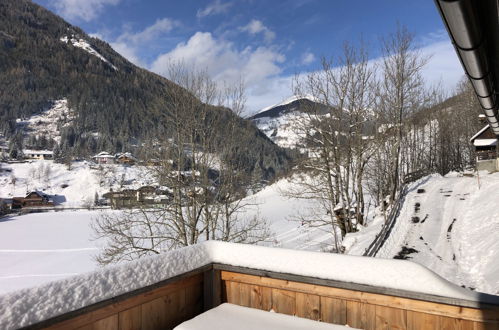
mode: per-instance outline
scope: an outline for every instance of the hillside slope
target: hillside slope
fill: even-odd
[[[479,183],[477,176],[463,176],[456,173],[451,173],[443,177],[437,174],[424,177],[411,185],[396,223],[389,237],[376,256],[384,258],[403,258],[412,260],[429,268],[445,278],[457,284],[483,292],[499,295],[499,210],[497,206],[497,193],[499,189],[499,173],[489,174],[480,171]],[[369,242],[373,235],[366,235],[369,231],[369,227],[364,231],[349,236],[357,237],[357,243],[347,251],[353,254],[359,254],[364,250],[356,248]]]
[[[1,0],[0,5],[0,73],[0,136],[5,135],[7,139],[23,139],[26,134],[24,123],[63,102],[71,110],[72,122],[57,126],[62,151],[70,150],[74,156],[87,156],[102,150],[110,152],[130,151],[136,154],[142,152],[141,144],[155,140],[168,138],[171,131],[172,98],[179,93],[180,88],[167,79],[135,66],[116,52],[106,43],[90,36],[77,27],[71,25],[56,15],[29,0]],[[222,123],[232,119],[236,120],[239,134],[235,137],[241,144],[234,154],[226,155],[232,159],[244,158],[247,171],[259,170],[267,179],[286,168],[289,160],[285,152],[274,144],[249,121],[238,117],[229,109],[212,107],[209,116],[220,118]],[[219,134],[217,149],[222,149],[228,134],[224,125],[211,128]],[[43,141],[43,146],[27,145],[31,148],[52,148],[54,141]],[[190,94],[183,91],[183,96],[188,98]]]

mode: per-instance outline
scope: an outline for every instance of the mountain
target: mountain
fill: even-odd
[[[62,150],[70,150],[76,156],[87,156],[99,151],[106,150],[110,152],[124,151],[141,152],[140,146],[153,139],[168,139],[171,131],[167,121],[171,116],[173,105],[171,91],[180,89],[169,80],[134,65],[112,49],[107,43],[88,35],[78,27],[73,26],[44,8],[27,0],[1,0],[0,5],[0,102],[0,134],[17,143],[40,148],[51,148],[57,142]],[[212,107],[209,116],[236,120],[240,131],[240,147],[226,157],[244,158],[247,171],[260,170],[267,178],[286,169],[289,162],[289,155],[274,144],[249,121],[235,116],[229,109]],[[50,122],[52,126],[36,129],[39,122]],[[224,125],[212,128],[224,135]],[[43,134],[48,130],[56,133],[51,135]]]
[[[319,103],[312,96],[300,97],[293,96],[280,103],[265,108],[259,111],[255,114],[249,117],[264,134],[275,143],[281,147],[286,148],[298,148],[303,147],[300,143],[300,137],[301,133],[299,128],[302,122],[308,120],[305,114],[307,109],[322,109],[326,110],[326,106]]]

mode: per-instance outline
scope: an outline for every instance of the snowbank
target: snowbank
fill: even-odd
[[[473,301],[496,301],[497,297],[485,295],[467,290],[452,284],[424,267],[409,261],[393,260],[291,250],[248,245],[209,241],[156,256],[147,258],[54,282],[35,288],[21,290],[0,296],[0,328],[7,329],[22,327],[74,310],[153,284],[211,263],[217,263],[277,272],[369,285]]]

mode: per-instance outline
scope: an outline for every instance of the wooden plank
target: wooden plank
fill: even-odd
[[[361,309],[361,303],[356,301],[347,301],[346,304],[346,324],[351,327],[356,328],[361,328],[362,326]]]
[[[271,288],[254,285],[251,285],[251,292],[250,307],[268,311],[272,308],[272,290]]]
[[[230,281],[225,283],[226,291],[226,302],[238,305],[240,304],[240,283],[238,282],[232,282]]]
[[[296,293],[291,291],[275,289],[272,289],[272,308],[275,312],[280,313],[291,315],[295,315],[296,313],[295,306],[296,308]]]
[[[407,329],[410,330],[426,329],[431,330],[433,329],[436,330],[444,329],[443,325],[445,322],[446,329],[458,329],[455,325],[459,326],[459,320],[451,318],[448,318],[430,314],[411,311],[407,311]],[[455,321],[457,322],[454,324],[449,323],[448,320]],[[447,328],[450,324],[453,327]]]
[[[106,304],[99,308],[83,314],[43,328],[45,329],[56,330],[76,329],[83,326],[88,325],[112,315],[116,315],[120,312],[131,308],[154,300],[185,287],[193,285],[198,283],[202,284],[203,280],[203,274],[197,274],[187,278],[178,280],[178,281],[169,283],[164,286],[147,292],[143,292],[137,295],[118,302]]]
[[[347,324],[347,318],[346,301],[341,299],[337,299],[328,297],[320,297],[321,309],[321,320],[324,322],[343,325]]]
[[[251,275],[222,271],[222,280],[258,285],[262,285],[267,287],[311,294],[315,294],[320,296],[336,298],[352,301],[356,301],[368,304],[377,305],[426,313],[461,319],[476,321],[499,321],[499,308],[489,309],[477,309],[417,300],[364,292],[316,285],[269,278]]]
[[[204,309],[205,311],[215,307],[221,304],[221,300],[222,296],[221,291],[221,284],[222,286],[220,270],[211,269],[204,272],[204,281],[203,279],[204,287],[204,292],[203,296],[204,300]]]
[[[239,305],[246,307],[251,307],[251,297],[252,285],[249,284],[239,283],[240,291],[240,296]]]
[[[361,316],[362,328],[366,330],[375,330],[376,328],[376,306],[374,305],[366,304],[362,303],[361,308]]]
[[[163,312],[165,315],[166,328],[173,328],[179,324],[183,321],[183,316],[185,312],[184,310],[186,306],[185,289],[180,290],[176,291],[169,294],[163,298],[165,305],[165,309]]]
[[[321,307],[320,302],[320,297],[317,295],[313,295],[301,293],[296,293],[296,316],[309,319],[316,320],[320,320],[320,311]]]
[[[164,299],[158,298],[142,305],[141,326],[142,330],[149,330],[162,329],[167,327],[167,320],[165,311],[166,309],[166,305]]]
[[[383,295],[405,298],[430,302],[434,302],[439,304],[450,305],[461,307],[467,307],[475,309],[492,309],[499,312],[499,298],[495,299],[495,303],[486,303],[476,300],[469,300],[440,296],[418,292],[390,288],[379,286],[375,286],[350,282],[340,281],[313,277],[293,274],[276,272],[222,264],[214,263],[213,268],[228,272],[244,274],[281,280],[327,287],[338,288],[354,291],[358,291]]]
[[[193,285],[192,285],[185,288],[185,293],[186,307],[184,310],[183,318],[186,320],[191,318],[202,313],[203,309],[203,283],[198,283]]]
[[[387,307],[380,306],[376,306],[376,329],[407,329],[407,311],[405,310]],[[420,328],[423,329],[427,328]]]
[[[141,320],[142,314],[141,307],[140,305],[133,308],[120,312],[118,316],[119,320],[119,330],[140,330],[141,328]]]
[[[92,329],[95,330],[118,330],[118,315],[112,315],[112,316],[102,319],[94,323]]]

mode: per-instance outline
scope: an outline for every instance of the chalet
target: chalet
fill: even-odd
[[[28,159],[47,160],[52,160],[53,158],[53,152],[48,150],[28,150],[27,149],[23,150],[24,159]]]
[[[116,155],[116,159],[118,163],[123,164],[129,165],[133,165],[139,161],[130,153],[128,152],[124,153],[121,153]]]
[[[491,129],[489,125],[487,125],[482,129],[470,139],[471,143],[475,146],[477,170],[486,170],[490,172],[494,172],[499,170],[499,159],[497,151],[497,137]]]
[[[104,151],[92,157],[95,161],[96,163],[101,164],[114,164],[115,162],[115,156],[114,156],[107,152]]]
[[[38,191],[34,191],[27,194],[26,197],[13,197],[11,209],[18,209],[26,207],[40,207],[54,206],[54,203],[50,196]]]

